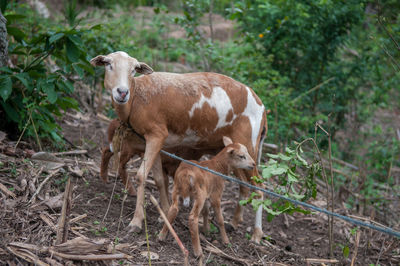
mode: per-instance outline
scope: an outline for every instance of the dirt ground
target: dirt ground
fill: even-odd
[[[83,155],[56,155],[65,165],[54,172],[42,168],[47,166],[46,160],[38,162],[30,158],[37,150],[34,143],[21,142],[15,151],[15,142],[9,140],[4,134],[0,134],[0,183],[12,193],[0,189],[0,265],[26,265],[29,259],[23,259],[21,252],[35,258],[30,260],[34,264],[40,261],[51,265],[68,264],[94,264],[105,265],[127,264],[139,265],[148,264],[146,234],[142,232],[125,238],[124,230],[133,216],[136,197],[128,196],[124,202],[122,183],[114,177],[109,178],[112,182],[105,184],[100,180],[98,175],[101,146],[105,144],[105,133],[108,123],[91,114],[66,114],[61,124],[67,140],[76,146],[67,149],[87,149],[87,153]],[[329,265],[329,246],[327,224],[327,216],[319,214],[309,214],[281,215],[269,222],[264,217],[263,226],[265,237],[260,244],[251,243],[250,239],[255,213],[248,205],[245,209],[243,224],[235,231],[227,231],[232,245],[226,246],[220,242],[220,236],[215,225],[202,242],[205,263],[209,265],[307,265],[307,259],[318,259],[312,265]],[[117,242],[124,247],[120,252],[132,256],[128,259],[107,261],[83,261],[63,259],[45,252],[36,252],[13,248],[12,242],[31,244],[36,247],[48,247],[54,245],[62,204],[62,197],[68,177],[70,177],[73,190],[72,196],[71,217],[78,220],[70,223],[68,240],[84,236],[93,241]],[[357,251],[355,265],[400,265],[400,241],[381,233],[361,228],[360,240],[356,249],[356,236],[350,233],[354,226],[335,219],[334,232],[334,253],[335,265],[350,265],[353,254]],[[158,199],[158,192],[155,186],[148,182],[146,190],[146,216],[149,248],[153,255],[151,264],[160,265],[183,264],[183,256],[174,239],[170,235],[165,242],[157,242],[157,235],[163,224],[159,219],[159,213],[149,199],[150,193]],[[184,245],[189,251],[189,265],[196,265],[198,261],[193,254],[188,225],[189,208],[182,208],[173,226]],[[230,222],[238,196],[238,188],[236,184],[226,183],[222,204],[225,221]],[[322,192],[318,198],[309,202],[321,207],[326,207]],[[133,175],[141,161],[137,160],[128,166],[129,173]],[[42,187],[35,200],[31,200],[40,185],[52,172],[53,174]],[[335,211],[344,214],[349,214],[350,210],[338,205]],[[108,254],[110,251],[98,250],[90,254]],[[173,185],[170,179],[170,191]]]

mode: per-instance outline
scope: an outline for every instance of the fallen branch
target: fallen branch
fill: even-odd
[[[315,259],[311,258],[307,258],[306,260],[307,266],[311,265],[311,263],[339,263],[339,261],[335,259],[318,259],[320,258]]]
[[[62,152],[52,153],[54,156],[70,155],[74,155],[87,154],[88,151],[86,150],[74,150],[70,151]]]
[[[70,220],[70,223],[74,223],[78,221],[87,217],[87,214],[84,214],[80,215]]]
[[[153,204],[155,205],[161,216],[168,228],[171,234],[175,239],[182,252],[184,256],[184,265],[189,265],[188,260],[188,256],[189,254],[187,249],[186,249],[177,235],[175,231],[169,222],[168,219],[160,207],[157,201],[152,194],[151,196],[150,194],[150,199]]]
[[[43,212],[40,214],[40,218],[55,232],[57,231],[57,228],[49,216],[49,214],[45,212]]]
[[[46,263],[42,261],[41,261],[37,255],[31,251],[29,249],[33,248],[36,251],[40,250],[35,246],[30,244],[28,249],[27,245],[20,245],[24,243],[10,243],[7,247],[8,250],[12,253],[18,257],[23,259],[28,262],[32,263],[35,265],[44,266],[48,266],[50,265]]]
[[[9,196],[15,199],[16,197],[15,193],[14,193],[11,191],[5,186],[1,183],[0,184],[0,190],[8,196]]]
[[[51,178],[56,175],[59,171],[59,169],[56,170],[52,172],[41,182],[39,186],[34,193],[28,203],[29,204],[30,204],[35,201],[36,197],[39,193],[43,187],[50,179]]]
[[[110,254],[90,255],[84,255],[66,254],[57,252],[50,249],[50,253],[55,256],[65,259],[74,260],[90,260],[94,261],[107,260],[125,259],[129,259],[133,258],[132,256],[120,253],[116,254]]]
[[[65,190],[63,204],[60,218],[58,223],[57,230],[56,244],[60,244],[66,242],[68,238],[68,234],[69,218],[72,202],[71,176],[70,178],[69,176]]]
[[[205,250],[206,250],[219,256],[235,261],[241,263],[245,265],[251,265],[251,264],[248,260],[240,258],[238,258],[232,255],[229,255],[225,253],[217,247],[211,243],[201,234],[200,233],[200,238],[203,242],[207,243],[207,246],[204,246]]]

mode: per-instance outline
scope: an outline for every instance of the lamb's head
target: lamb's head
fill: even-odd
[[[134,75],[137,73],[146,74],[150,74],[154,71],[151,67],[144,63],[140,62],[136,59],[130,56],[126,53],[122,51],[118,51],[107,55],[99,55],[90,60],[90,63],[94,66],[105,66],[105,75],[104,82],[105,88],[112,91],[112,96],[115,103],[119,104],[123,104],[127,103],[130,97],[130,89]]]
[[[247,148],[243,145],[239,143],[233,143],[231,139],[228,137],[224,136],[223,138],[223,142],[225,146],[225,148],[222,152],[226,152],[228,157],[228,164],[235,168],[250,170],[253,169],[256,165],[254,161],[248,152]]]

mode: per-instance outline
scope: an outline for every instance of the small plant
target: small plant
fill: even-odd
[[[210,223],[210,233],[215,234],[219,232],[218,226],[217,228],[213,223]]]
[[[316,175],[320,175],[320,166],[319,162],[315,162],[309,163],[301,156],[302,150],[299,145],[295,150],[286,147],[286,152],[277,154],[267,154],[270,158],[267,165],[262,165],[262,178],[253,177],[253,180],[258,183],[273,183],[272,180],[275,176],[274,192],[296,200],[305,201],[312,197],[315,198],[317,193],[314,178]],[[257,199],[258,194],[254,191],[248,199],[239,201],[243,205],[250,203],[256,211],[261,205],[268,214],[267,218],[269,222],[276,216],[282,213],[287,213],[291,214],[294,212],[311,213],[287,201],[266,199],[264,200]],[[302,173],[301,176],[297,171],[301,169]]]

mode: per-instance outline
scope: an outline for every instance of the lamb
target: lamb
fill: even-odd
[[[121,121],[130,125],[136,132],[144,137],[146,141],[144,159],[136,175],[137,189],[137,197],[135,213],[127,229],[128,233],[141,231],[144,217],[143,209],[145,181],[151,169],[153,173],[154,179],[159,186],[165,185],[163,179],[160,152],[161,148],[170,148],[213,149],[217,152],[224,147],[222,137],[227,136],[246,147],[253,160],[260,161],[261,147],[267,132],[267,121],[265,108],[259,97],[247,86],[224,75],[204,72],[183,74],[156,72],[148,65],[130,56],[124,52],[120,51],[105,55],[98,55],[90,61],[93,66],[105,66],[105,75],[104,84],[106,89],[111,91],[113,104],[116,113]],[[263,235],[262,228],[262,205],[256,212],[255,223],[252,240],[256,242],[260,241]],[[234,174],[241,179],[258,186],[250,177],[259,176],[257,166],[252,170],[237,169]],[[243,219],[243,207],[238,203],[233,218],[232,225],[236,228]],[[169,205],[168,196],[165,189],[160,189],[160,203],[163,210],[168,213]],[[240,185],[240,200],[248,197],[249,189]],[[133,77],[137,73],[144,74],[139,77]],[[264,197],[259,191],[260,199]]]
[[[222,240],[224,244],[228,244],[229,240],[226,233],[221,208],[221,199],[224,187],[224,180],[218,176],[206,171],[185,163],[181,163],[175,174],[172,196],[172,204],[168,212],[168,219],[171,225],[178,213],[179,209],[179,201],[182,197],[184,206],[189,206],[190,198],[194,199],[193,207],[190,213],[189,220],[189,227],[195,256],[202,256],[202,249],[200,243],[198,231],[198,221],[200,212],[202,212],[204,221],[203,224],[203,231],[208,231],[209,227],[208,218],[208,207],[205,200],[209,200],[214,210],[221,235]],[[257,166],[249,154],[246,147],[239,143],[233,143],[230,138],[224,136],[223,141],[225,148],[210,160],[201,162],[191,161],[195,163],[226,175],[230,173],[230,167],[250,170]],[[159,240],[165,240],[168,233],[168,227],[164,225],[159,235]]]
[[[121,141],[121,146],[118,170],[119,175],[129,194],[132,196],[136,195],[136,191],[130,179],[128,178],[126,170],[126,165],[131,158],[135,155],[142,156],[145,149],[145,142],[126,125],[122,125],[118,119],[113,119],[108,126],[107,137],[109,145],[103,147],[101,161],[100,176],[104,183],[109,183],[108,174],[108,168],[109,162],[114,153],[113,140],[116,130],[122,126],[123,134],[123,138]],[[162,156],[162,167],[165,187],[159,187],[159,189],[166,189],[168,195],[168,190],[169,176],[174,176],[175,172],[179,165],[179,161],[166,156]],[[197,160],[204,154],[212,154],[216,151],[208,149],[196,150],[187,148],[183,148],[178,150],[174,149],[170,149],[167,151],[174,153],[182,157]]]

